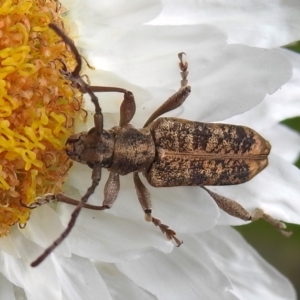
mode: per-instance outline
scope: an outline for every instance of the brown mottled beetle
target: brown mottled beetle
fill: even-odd
[[[119,175],[126,175],[132,172],[138,198],[144,211],[146,220],[153,222],[156,226],[179,246],[182,242],[176,237],[176,233],[160,221],[152,216],[150,194],[140,179],[138,173],[143,173],[149,184],[155,187],[198,186],[207,191],[221,209],[233,216],[246,220],[255,220],[259,218],[263,218],[272,224],[285,235],[290,235],[284,231],[285,225],[265,214],[262,210],[257,210],[253,216],[236,202],[215,193],[204,187],[208,185],[233,185],[243,183],[250,180],[268,165],[268,155],[270,151],[270,144],[252,129],[242,126],[223,124],[195,122],[176,118],[157,117],[178,107],[186,100],[191,90],[187,84],[188,64],[183,61],[183,53],[178,54],[182,80],[180,89],[156,110],[150,117],[142,129],[137,129],[129,124],[135,113],[135,102],[132,93],[124,89],[112,87],[97,87],[87,85],[79,75],[81,68],[81,58],[72,41],[54,24],[48,25],[56,32],[71,49],[77,61],[77,66],[73,72],[68,72],[65,65],[61,71],[77,87],[84,93],[88,93],[95,106],[94,127],[88,131],[72,135],[66,142],[66,153],[72,160],[88,165],[92,170],[92,184],[79,202],[63,194],[48,194],[43,197],[36,199],[31,208],[56,200],[77,206],[73,213],[66,229],[61,235],[31,266],[36,266],[46,258],[64,239],[69,233],[73,227],[80,211],[83,207],[99,210],[110,209],[118,196],[119,188]],[[103,129],[103,117],[98,100],[93,92],[119,92],[124,94],[124,99],[120,109],[120,124],[108,130]],[[100,181],[102,168],[107,168],[110,173],[104,189],[104,200],[101,206],[97,206],[86,204],[91,194],[93,194]]]

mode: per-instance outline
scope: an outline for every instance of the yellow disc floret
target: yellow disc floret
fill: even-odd
[[[11,0],[2,0],[0,10],[0,236],[8,235],[10,226],[16,223],[24,225],[29,218],[30,210],[24,206],[34,202],[37,196],[50,192],[54,193],[61,191],[66,174],[71,164],[64,150],[65,141],[73,132],[74,119],[81,109],[82,97],[78,90],[74,89],[59,71],[62,66],[62,61],[70,69],[74,68],[75,62],[70,52],[60,38],[47,26],[51,22],[63,27],[60,16],[62,9],[57,1]]]

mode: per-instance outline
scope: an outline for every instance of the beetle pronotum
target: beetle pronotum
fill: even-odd
[[[47,194],[36,199],[31,208],[53,201],[65,202],[77,206],[73,212],[68,225],[59,238],[39,257],[30,265],[37,266],[67,237],[73,227],[80,211],[83,207],[91,209],[102,210],[111,208],[117,197],[120,188],[119,175],[126,175],[132,172],[138,199],[145,214],[145,219],[159,227],[164,234],[178,246],[182,243],[176,236],[176,232],[152,216],[150,194],[140,179],[138,173],[143,173],[149,184],[155,187],[198,186],[204,189],[215,201],[219,207],[230,215],[246,220],[254,220],[262,218],[269,222],[285,235],[291,234],[285,231],[285,224],[269,216],[259,209],[252,215],[235,201],[214,193],[205,187],[211,185],[233,185],[243,183],[251,179],[267,166],[270,149],[270,144],[255,131],[247,127],[225,124],[203,123],[174,118],[158,117],[180,106],[187,98],[191,90],[187,80],[188,72],[188,64],[183,59],[184,52],[179,54],[179,66],[182,78],[180,89],[158,108],[149,118],[142,129],[137,129],[129,124],[135,113],[135,101],[132,93],[122,88],[94,86],[90,86],[84,82],[80,75],[81,67],[81,58],[72,41],[54,24],[48,25],[60,36],[73,53],[77,62],[76,68],[70,73],[64,65],[62,72],[77,87],[84,93],[88,93],[95,107],[94,122],[94,127],[88,131],[72,135],[66,142],[66,153],[73,160],[88,165],[92,170],[92,184],[79,202],[63,194]],[[124,99],[120,108],[120,124],[108,130],[103,129],[103,115],[95,92],[119,92],[124,94]],[[101,206],[90,205],[86,203],[100,182],[102,168],[107,168],[110,173],[104,189],[104,199]]]

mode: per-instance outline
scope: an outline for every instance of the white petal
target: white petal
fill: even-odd
[[[37,257],[38,253],[41,249],[35,244],[27,240],[15,229],[11,234],[11,235],[21,255],[25,259],[17,259],[4,252],[0,251],[0,271],[11,283],[24,289],[28,300],[38,300],[43,299],[47,300],[60,299],[61,295],[60,287],[54,267],[51,259],[46,260],[38,268],[33,268],[29,265],[32,260]],[[52,284],[45,284],[45,282],[50,283]]]
[[[95,300],[97,299],[110,300],[112,299],[109,293],[103,280],[92,262],[89,260],[73,255],[72,258],[63,258],[57,255],[53,259],[57,271],[57,275],[62,288],[63,295],[63,299],[70,300]]]
[[[18,287],[14,285],[13,287],[14,289],[14,293],[16,300],[29,300],[26,297],[26,295],[23,289]]]
[[[58,234],[64,230],[64,228],[61,223],[57,214],[49,206],[45,205],[33,210],[30,219],[25,228],[20,231],[27,239],[36,243],[42,247],[47,248],[58,236]],[[66,256],[70,256],[71,254],[68,243],[64,243],[59,247],[55,249],[55,253],[58,253]]]
[[[260,257],[258,253],[233,229],[226,226],[217,226],[208,232],[197,235],[197,242],[201,245],[205,245],[210,256],[216,264],[230,280],[233,285],[233,293],[242,300],[262,299],[283,300],[288,300],[296,299],[296,295],[294,289],[289,281],[270,265]]]
[[[215,265],[201,244],[192,239],[184,237],[185,242],[181,247],[176,249],[171,254],[165,254],[153,251],[136,260],[117,264],[118,269],[138,285],[155,296],[160,300],[170,299],[175,300],[190,299],[188,300],[209,299],[238,299],[228,291],[232,287],[229,281]]]
[[[86,28],[90,28],[90,31],[82,32],[82,36],[92,36],[95,28],[99,28],[103,26],[119,27],[123,29],[150,21],[158,15],[162,8],[161,1],[157,0],[137,0],[129,2],[125,0],[104,1],[90,0],[83,1],[85,2],[76,1],[76,5],[72,4],[72,10],[69,12],[72,19],[79,23],[82,22],[79,29]]]
[[[109,290],[114,300],[134,299],[151,300],[156,300],[157,298],[147,292],[139,287],[132,281],[127,277],[122,274],[116,267],[115,265],[111,264],[103,263],[99,262],[95,262],[95,265],[106,283]]]
[[[201,25],[197,26],[161,26],[157,27],[149,26],[137,26],[131,31],[125,34],[121,31],[119,39],[107,42],[103,46],[98,42],[102,37],[101,30],[97,39],[97,44],[92,44],[86,54],[93,65],[100,69],[109,70],[138,86],[142,86],[153,87],[158,86],[171,87],[177,90],[179,86],[180,79],[177,54],[181,52],[187,53],[188,59],[194,63],[190,64],[192,69],[203,65],[213,60],[215,56],[219,54],[226,45],[226,35],[221,31],[210,25]],[[80,45],[80,38],[78,42]]]
[[[275,93],[272,95],[267,95],[262,103],[241,115],[235,116],[226,120],[227,123],[246,125],[260,132],[261,130],[269,128],[281,121],[285,119],[300,115],[300,103],[299,99],[300,91],[300,55],[291,51],[284,49],[278,49],[277,51],[285,55],[290,61],[293,67],[293,77]]]
[[[0,273],[0,288],[1,298],[4,299],[14,300],[16,299],[14,293],[13,284],[9,281],[2,275]]]
[[[213,190],[219,194],[237,201],[244,207],[252,212],[256,208],[261,208],[268,214],[276,218],[287,222],[300,224],[300,202],[298,201],[299,197],[300,173],[299,169],[272,153],[269,157],[269,166],[250,181],[240,185],[221,187],[209,187],[209,189]],[[218,221],[219,224],[242,224],[245,222],[222,213],[221,217]]]
[[[260,49],[239,45],[228,45],[219,57],[205,67],[190,72],[190,82],[192,89],[192,93],[184,104],[185,110],[181,117],[194,120],[209,121],[218,121],[243,112],[260,103],[266,95],[273,93],[291,77],[292,73],[290,63],[284,56],[273,50]],[[192,81],[194,77],[198,78],[196,82]]]
[[[190,31],[185,27],[181,27],[177,30],[166,27],[149,29],[145,26],[135,35],[126,36],[113,47],[123,53],[121,56],[107,48],[107,53],[103,55],[99,54],[102,59],[112,62],[108,67],[113,69],[118,75],[139,86],[153,86],[152,91],[148,88],[152,93],[151,107],[157,107],[177,90],[180,85],[177,53],[183,50],[187,53],[187,59],[189,63],[189,83],[192,88],[191,94],[183,106],[185,110],[181,117],[200,121],[211,121],[222,120],[231,116],[242,113],[259,103],[268,94],[272,94],[292,76],[291,66],[286,57],[277,51],[253,48],[240,45],[229,45],[225,47],[225,43],[217,36],[221,35],[213,28],[193,27]],[[156,88],[163,85],[165,89],[165,94]],[[148,32],[147,38],[143,43],[141,39]],[[161,47],[156,46],[157,40],[161,41]],[[94,61],[95,65],[102,66],[101,62]],[[205,38],[199,40],[198,35]],[[102,83],[92,82],[97,85]],[[146,103],[147,113],[149,108]],[[91,60],[94,54],[90,54]],[[117,99],[121,100],[119,94]],[[165,40],[169,44],[164,44]]]
[[[212,24],[218,26],[228,34],[229,38],[229,43],[242,43],[247,45],[272,48],[284,45],[300,39],[300,20],[299,18],[300,8],[298,0],[290,0],[282,2],[278,1],[259,0],[249,1],[234,1],[229,4],[223,1],[219,1],[167,0],[162,0],[163,6],[163,10],[157,19],[149,24],[170,24],[174,25],[185,24]]]
[[[291,163],[295,162],[299,156],[300,150],[300,137],[299,133],[291,129],[284,125],[277,124],[272,127],[266,130],[261,131],[262,136],[270,142],[272,146],[272,152],[286,160]]]
[[[9,235],[0,239],[0,249],[8,254],[17,258],[19,258],[21,257],[19,253],[17,248],[13,242],[11,236]],[[11,230],[16,230],[16,228],[15,228]]]

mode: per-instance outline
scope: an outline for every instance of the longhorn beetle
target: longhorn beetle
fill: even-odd
[[[214,193],[205,187],[211,185],[231,185],[240,184],[250,180],[267,166],[271,145],[256,132],[248,127],[225,124],[203,123],[176,118],[158,117],[182,105],[190,93],[191,89],[187,82],[188,70],[188,63],[183,60],[184,53],[179,54],[179,66],[182,78],[180,89],[158,108],[149,118],[142,129],[137,129],[129,124],[135,113],[135,101],[132,93],[124,89],[113,87],[91,86],[84,82],[80,75],[81,67],[81,56],[72,41],[54,23],[48,26],[57,33],[74,54],[77,64],[73,72],[69,72],[63,63],[61,73],[73,83],[81,92],[89,94],[95,107],[94,122],[94,127],[87,132],[83,132],[70,136],[66,143],[66,154],[73,160],[89,166],[92,170],[92,183],[80,201],[75,200],[62,193],[56,194],[47,194],[38,198],[28,208],[34,208],[45,203],[56,201],[68,203],[76,206],[67,227],[58,239],[39,257],[30,265],[34,267],[40,264],[69,234],[75,223],[80,211],[83,207],[98,210],[103,210],[111,208],[117,197],[120,188],[119,175],[126,175],[132,172],[138,199],[144,211],[146,220],[159,227],[169,240],[173,240],[178,247],[183,242],[177,238],[175,232],[152,215],[150,195],[147,189],[139,178],[139,173],[143,173],[149,184],[155,187],[198,186],[204,189],[215,201],[220,208],[229,214],[247,221],[263,218],[288,237],[291,233],[284,231],[286,225],[266,214],[258,208],[253,215],[235,201]],[[95,92],[117,92],[125,94],[120,109],[120,124],[108,130],[103,129],[103,115]],[[86,203],[97,187],[101,178],[101,168],[107,168],[110,173],[104,189],[104,199],[101,206],[90,205]]]

